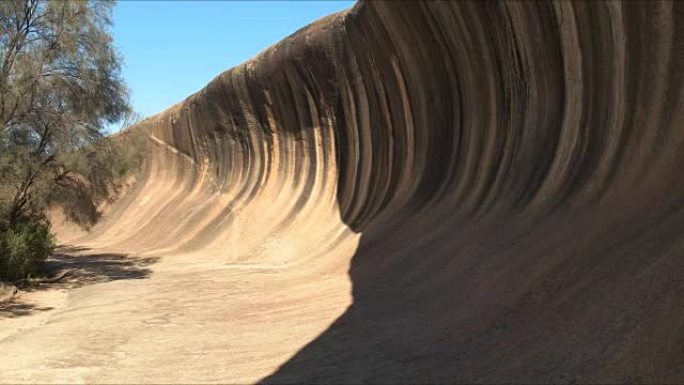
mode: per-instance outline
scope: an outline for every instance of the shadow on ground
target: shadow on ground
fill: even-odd
[[[25,281],[18,285],[20,290],[24,292],[32,292],[50,289],[71,289],[110,281],[148,278],[153,273],[149,267],[159,259],[155,257],[142,258],[120,253],[92,253],[88,247],[61,246],[56,251],[46,262],[44,269],[44,277]],[[15,298],[0,303],[0,319],[30,315],[34,312],[52,310],[48,307],[39,307],[29,303],[22,302],[20,295]]]
[[[99,253],[89,254],[87,250],[81,249],[75,254],[68,252],[63,252],[60,248],[59,252],[50,257],[46,263],[46,272],[49,277],[56,277],[67,271],[65,278],[53,283],[70,288],[111,281],[129,279],[143,279],[149,277],[153,271],[147,267],[158,261],[156,257],[141,258],[119,253]]]
[[[35,312],[39,312],[52,310],[52,307],[39,307],[32,304],[23,303],[19,302],[4,302],[0,304],[0,319],[7,318],[12,318],[24,316],[29,315]]]

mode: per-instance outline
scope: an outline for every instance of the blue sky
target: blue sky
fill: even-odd
[[[218,74],[252,57],[265,48],[315,20],[332,13],[351,7],[354,1],[129,1],[123,0],[118,2],[114,10],[114,44],[124,56],[123,76],[132,92],[132,103],[134,108],[145,117],[159,112],[199,90]]]

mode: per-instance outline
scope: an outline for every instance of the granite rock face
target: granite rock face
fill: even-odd
[[[650,382],[684,382],[684,3],[672,2],[365,2],[304,28],[249,61],[218,76],[201,91],[140,125],[150,136],[151,151],[142,177],[90,237],[91,242],[143,251],[222,256],[227,261],[283,266],[309,281],[349,273],[354,303],[321,335],[309,342],[264,382],[298,382]]]

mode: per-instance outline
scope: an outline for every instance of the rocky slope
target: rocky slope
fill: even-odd
[[[317,306],[329,306],[330,325],[319,335],[301,334],[287,341],[299,350],[277,356],[262,371],[265,382],[600,382],[684,382],[684,206],[684,3],[650,2],[366,2],[304,28],[247,62],[220,75],[199,92],[138,127],[149,132],[151,153],[140,181],[109,214],[107,221],[76,243],[170,258],[199,267],[216,262],[247,275],[251,269],[273,269],[267,294],[282,300],[256,300],[254,292],[241,292],[243,307],[262,305],[241,322],[256,322],[256,344],[222,353],[244,367],[259,368],[259,358],[288,338],[280,325],[313,322]],[[249,339],[236,323],[224,325],[238,339]],[[227,373],[222,379],[259,379]],[[351,302],[342,282],[351,279]]]

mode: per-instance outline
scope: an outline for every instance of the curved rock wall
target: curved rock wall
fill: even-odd
[[[224,73],[183,102],[140,124],[150,134],[151,153],[137,187],[127,194],[86,241],[102,246],[162,254],[182,254],[194,259],[217,258],[233,264],[282,267],[309,281],[349,273],[354,302],[339,319],[265,381],[402,382],[412,381],[519,382],[675,382],[684,380],[683,258],[684,198],[684,8],[680,2],[366,2],[304,28],[251,60]]]

